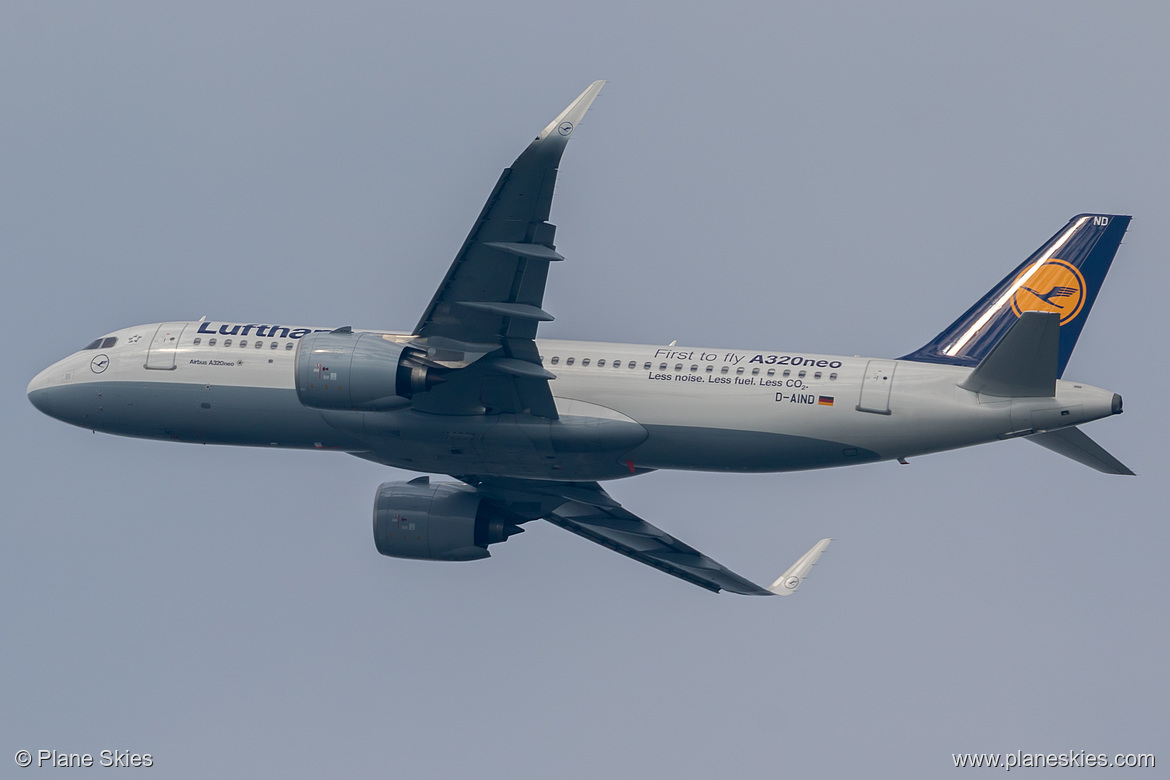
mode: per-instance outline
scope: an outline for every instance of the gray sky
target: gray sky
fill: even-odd
[[[0,242],[4,271],[0,308],[10,361],[0,398],[5,436],[0,582],[0,767],[19,749],[151,752],[156,776],[634,777],[941,776],[957,752],[1151,752],[1170,764],[1165,492],[1167,359],[1160,351],[1169,282],[1165,243],[1170,11],[1161,3],[695,4],[649,3],[215,4],[0,5]],[[34,373],[106,331],[137,323],[193,318],[411,329],[500,172],[559,110],[597,77],[610,80],[565,155],[553,210],[563,262],[549,279],[545,336],[897,357],[925,343],[1077,212],[1121,212],[1136,217],[1065,376],[1122,392],[1128,412],[1086,430],[1141,476],[1105,477],[1023,441],[894,463],[789,475],[656,474],[608,486],[623,504],[747,577],[767,582],[823,535],[837,539],[796,598],[713,596],[542,523],[470,565],[398,561],[376,555],[368,524],[376,485],[412,476],[339,455],[175,445],[90,434],[39,415],[24,395]]]

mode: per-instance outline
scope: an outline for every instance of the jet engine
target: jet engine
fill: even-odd
[[[378,486],[373,513],[373,528],[375,543],[379,553],[392,557],[435,560],[472,560],[490,557],[487,547],[523,531],[501,511],[484,502],[483,497],[474,487],[456,483],[430,484],[426,477],[408,482],[389,482]]]
[[[408,400],[414,393],[426,390],[441,380],[440,371],[422,364],[417,358],[417,351],[374,333],[354,333],[349,327],[332,331],[307,334],[299,343],[296,355],[295,385],[298,397],[304,405],[315,408],[338,410],[371,411],[396,409],[408,405]]]

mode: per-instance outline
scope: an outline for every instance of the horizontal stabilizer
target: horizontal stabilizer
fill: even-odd
[[[1135,473],[1114,457],[1077,427],[1068,427],[1026,437],[1031,441],[1048,449],[1106,474],[1135,475]]]
[[[784,596],[792,594],[801,584],[832,540],[827,538],[821,540],[802,556],[771,585],[766,589],[774,594]]]
[[[1010,397],[1050,397],[1055,395],[1059,349],[1060,314],[1034,311],[1023,313],[991,351],[959,386],[971,391],[987,395]]]

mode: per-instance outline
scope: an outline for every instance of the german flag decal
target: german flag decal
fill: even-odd
[[[828,396],[818,396],[818,405],[825,406],[834,406],[834,397]]]

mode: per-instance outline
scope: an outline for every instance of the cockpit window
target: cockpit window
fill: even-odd
[[[83,350],[108,349],[114,346],[117,341],[117,337],[105,337],[96,339],[83,348]]]

